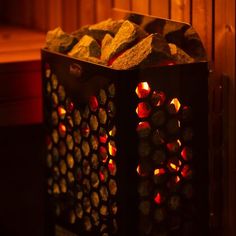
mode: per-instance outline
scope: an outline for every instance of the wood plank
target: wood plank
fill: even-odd
[[[70,32],[74,31],[78,28],[77,21],[78,23],[77,16],[78,18],[77,9],[77,5],[78,1],[76,0],[70,0],[68,3],[68,0],[63,0],[62,3],[63,12],[62,21],[62,26],[63,30],[70,33]]]
[[[111,17],[112,4],[112,0],[97,0],[96,3],[96,22],[102,21],[108,19],[110,17]]]
[[[158,17],[165,18],[169,18],[169,1],[167,0],[150,0],[150,10],[151,8],[150,14]]]
[[[131,3],[131,10],[138,13],[148,14],[150,13],[149,4],[149,0],[132,0]]]
[[[96,1],[94,0],[80,0],[79,3],[78,9],[78,13],[77,13],[79,16],[78,20],[78,24],[80,27],[86,25],[95,23],[96,17],[95,11]]]
[[[47,28],[48,30],[53,29],[59,26],[62,26],[62,0],[48,0],[47,20],[48,24]]]
[[[35,29],[46,31],[47,29],[47,9],[48,5],[47,0],[34,0],[33,3],[33,25]]]
[[[116,8],[126,10],[130,10],[131,8],[131,0],[113,0],[113,7]]]
[[[212,55],[213,39],[213,18],[212,20],[213,14],[213,8],[212,1],[206,0],[194,0],[192,3],[192,7],[195,11],[192,11],[192,24],[198,33],[202,41],[207,52],[208,58],[211,62],[213,60]]]
[[[229,107],[225,107],[224,114],[225,119],[224,126],[225,135],[224,136],[225,144],[224,142],[225,147],[223,159],[223,191],[224,195],[223,199],[223,208],[222,225],[224,226],[222,235],[227,235],[231,236],[235,235],[236,229],[235,223],[236,215],[236,205],[235,201],[236,195],[236,182],[235,184],[236,176],[236,163],[235,158],[236,152],[235,148],[236,132],[235,98],[236,89],[235,80],[235,1],[227,0],[223,1],[217,0],[215,2],[215,69],[216,79],[219,79],[223,74],[224,82],[228,77],[228,89],[225,94],[226,103]]]
[[[190,0],[171,0],[171,19],[178,21],[189,22],[190,22]]]

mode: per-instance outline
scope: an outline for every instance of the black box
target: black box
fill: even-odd
[[[208,124],[208,63],[204,61],[188,64],[155,66],[122,71],[80,60],[42,49],[42,68],[44,91],[44,110],[47,135],[47,145],[45,157],[47,164],[47,209],[48,235],[63,235],[121,235],[208,235]],[[147,17],[151,23],[144,28],[150,32],[157,32],[167,21],[170,25],[172,21]],[[192,39],[185,44],[195,52],[204,50]],[[182,43],[184,39],[170,34],[166,37],[172,42],[176,39],[176,43]],[[142,22],[143,16],[133,15],[128,18],[138,23]],[[185,32],[191,26],[181,23],[172,22],[183,26],[178,34]]]

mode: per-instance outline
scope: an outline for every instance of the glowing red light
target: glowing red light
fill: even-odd
[[[159,169],[155,169],[154,171],[154,175],[157,176],[161,176],[161,175],[165,174],[165,169],[161,168]]]
[[[99,175],[101,182],[105,182],[105,176],[103,172],[101,171],[100,170]]]
[[[115,162],[111,159],[110,158],[108,165],[109,172],[113,175],[115,174],[116,170],[116,166]]]
[[[70,101],[70,103],[69,101],[66,107],[67,112],[70,113],[74,110],[74,103]]]
[[[136,93],[139,98],[143,98],[148,96],[151,90],[148,83],[146,82],[140,82],[137,87],[135,91]]]
[[[164,102],[166,97],[164,93],[162,92],[160,92],[154,91],[152,95],[152,96],[151,100],[153,105],[156,106],[161,106]]]
[[[106,143],[108,138],[108,136],[106,132],[102,127],[99,132],[99,141],[102,143]]]
[[[173,142],[167,144],[167,149],[171,152],[177,152],[181,146],[181,144],[180,140],[177,140]]]
[[[136,170],[139,175],[142,176],[147,176],[147,174],[143,172],[140,165],[138,165]]]
[[[191,160],[192,158],[192,150],[188,147],[184,147],[182,151],[181,150],[181,155],[184,160],[187,161]]]
[[[151,109],[150,105],[145,102],[140,102],[142,103],[139,103],[137,108],[136,111],[136,112],[140,119],[141,118],[146,118],[150,115],[151,111]]]
[[[161,204],[162,202],[162,198],[160,193],[157,193],[154,199],[154,200],[156,204]]]
[[[85,122],[82,124],[81,131],[81,132],[84,137],[88,137],[90,132],[90,128],[88,124]]]
[[[59,126],[59,131],[60,135],[64,137],[66,133],[66,126],[64,124],[60,123]]]
[[[95,96],[91,96],[89,100],[89,104],[91,111],[95,112],[98,108],[98,101],[96,97]]]
[[[106,162],[108,158],[107,151],[105,147],[101,146],[99,149],[99,154],[100,158],[103,163],[107,163]]]
[[[147,122],[139,122],[139,123],[136,130],[139,134],[141,137],[145,137],[148,136],[151,130],[151,127],[149,123]]]
[[[180,177],[178,176],[175,177],[175,182],[176,184],[180,182]]]
[[[181,171],[181,175],[185,178],[191,178],[192,176],[192,171],[189,165],[185,165]]]

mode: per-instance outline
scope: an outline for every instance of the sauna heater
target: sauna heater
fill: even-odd
[[[154,236],[179,235],[208,235],[208,131],[208,65],[206,60],[190,64],[154,66],[129,70],[116,70],[103,66],[72,58],[42,49],[42,69],[44,93],[44,113],[46,132],[46,145],[45,150],[46,170],[45,183],[46,187],[47,211],[46,215],[48,235],[88,236],[96,235],[105,236],[150,235]],[[152,22],[144,28],[150,32],[158,32],[167,20],[133,15],[129,15],[129,19],[140,24],[144,17]],[[187,45],[189,50],[203,51],[202,45],[190,40]],[[185,43],[183,37],[174,37],[175,43]],[[177,23],[182,25],[181,31],[187,30],[190,26],[183,23]]]

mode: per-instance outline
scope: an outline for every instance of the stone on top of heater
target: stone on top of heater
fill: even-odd
[[[142,28],[138,25],[128,20],[122,20],[116,21],[109,19],[90,26],[85,26],[76,31],[71,34],[68,34],[62,31],[61,28],[57,28],[47,33],[46,42],[46,46],[49,50],[67,54],[72,57],[78,58],[98,64],[109,66],[115,69],[122,70],[131,69],[140,66],[167,65],[175,64],[190,63],[196,61],[189,54],[173,43],[168,43],[164,35],[159,33],[149,34]]]

